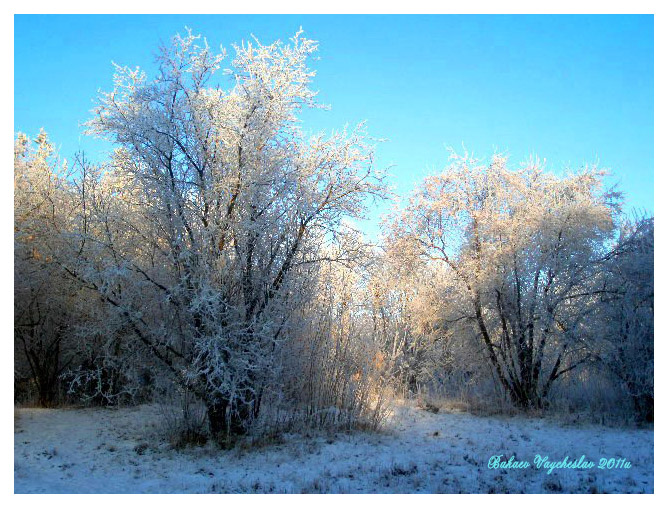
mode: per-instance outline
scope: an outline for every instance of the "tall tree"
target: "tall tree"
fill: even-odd
[[[350,133],[305,138],[299,126],[298,114],[304,107],[316,107],[316,93],[309,86],[314,74],[306,63],[318,46],[298,33],[289,44],[277,42],[266,46],[255,40],[234,47],[235,56],[225,74],[228,81],[214,82],[227,56],[213,53],[205,41],[189,33],[158,53],[158,75],[151,81],[138,69],[116,67],[113,91],[101,94],[89,131],[109,138],[119,146],[105,178],[107,202],[114,204],[96,207],[96,225],[86,232],[103,261],[69,269],[74,277],[101,294],[105,301],[122,316],[137,338],[168,370],[176,382],[197,394],[206,404],[213,434],[241,434],[260,409],[264,387],[275,369],[276,343],[281,340],[286,322],[310,285],[302,267],[320,262],[323,244],[335,242],[343,216],[361,216],[367,196],[383,194],[382,177],[372,168],[373,152],[361,126]]]
[[[593,356],[582,326],[592,309],[597,290],[592,288],[591,279],[600,271],[599,264],[614,231],[614,218],[618,196],[604,191],[601,173],[594,168],[560,178],[544,171],[539,164],[531,163],[517,171],[509,169],[505,158],[496,155],[487,166],[472,158],[453,156],[453,164],[442,174],[426,179],[394,225],[395,238],[414,241],[426,262],[445,265],[454,295],[445,308],[447,322],[472,329],[484,348],[497,380],[515,404],[524,407],[541,407],[554,381]]]

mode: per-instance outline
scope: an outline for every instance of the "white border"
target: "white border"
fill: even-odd
[[[460,1],[443,4],[420,0],[399,3],[340,0],[334,3],[295,1],[262,1],[229,3],[222,1],[189,3],[142,2],[123,0],[105,3],[82,1],[51,2],[36,0],[29,2],[15,2],[2,17],[6,67],[12,61],[12,77],[2,80],[2,114],[7,126],[3,140],[3,160],[7,166],[2,172],[0,187],[0,221],[3,241],[0,250],[1,322],[6,326],[7,334],[3,334],[2,405],[8,411],[13,405],[13,343],[9,329],[13,319],[13,243],[10,239],[13,223],[13,185],[11,181],[10,158],[13,151],[13,82],[13,15],[35,13],[80,13],[185,14],[184,6],[191,10],[186,14],[233,14],[274,13],[289,14],[302,13],[325,14],[353,13],[357,14],[380,13],[517,14],[521,13],[534,14],[655,14],[655,147],[655,167],[663,169],[655,173],[655,192],[661,199],[668,188],[665,172],[666,155],[662,149],[667,143],[665,124],[666,100],[666,44],[665,1],[610,1],[604,2],[563,0],[559,2],[544,2],[511,0],[495,2],[487,1]],[[330,495],[313,498],[309,495],[275,495],[270,498],[246,495],[242,498],[199,496],[196,503],[215,506],[259,504],[335,506],[341,503],[357,505],[394,502],[410,504],[416,502],[433,506],[444,506],[454,501],[471,502],[474,498],[447,498],[431,495],[408,499],[408,495],[396,495],[391,499],[370,498],[360,495],[348,495],[343,499]],[[668,270],[662,256],[666,254],[665,204],[660,198],[655,204],[657,256],[655,286],[659,288],[655,302],[658,318],[655,323],[656,379],[656,428],[664,428],[665,371],[661,368],[666,357],[666,326],[663,317],[666,313],[665,284]],[[8,501],[23,505],[65,503],[69,506],[105,502],[115,503],[120,500],[105,496],[91,499],[86,495],[49,496],[45,497],[13,495],[13,454],[8,452],[14,441],[8,443],[14,416],[4,413],[1,487]],[[609,497],[581,495],[559,498],[554,495],[509,495],[480,501],[524,506],[539,505],[634,503],[640,500],[617,496]],[[655,436],[655,496],[642,496],[642,503],[656,504],[659,497],[664,497],[666,490],[660,479],[665,478],[665,439],[661,430]],[[161,499],[146,499],[133,495],[123,497],[122,502],[179,504],[190,501],[178,496],[163,495]]]

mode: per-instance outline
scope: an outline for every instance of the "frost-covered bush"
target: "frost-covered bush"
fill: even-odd
[[[173,447],[178,449],[194,445],[202,445],[206,443],[209,436],[207,426],[206,406],[193,394],[178,387],[171,387],[159,397],[160,412],[162,416],[163,427],[162,432]]]
[[[321,428],[377,428],[385,417],[392,386],[387,360],[380,345],[375,339],[371,316],[363,304],[367,289],[360,277],[360,268],[354,270],[331,262],[322,268],[319,274],[316,297],[303,309],[290,341],[285,343],[281,351],[284,358],[282,398],[296,409],[292,423],[300,423]]]

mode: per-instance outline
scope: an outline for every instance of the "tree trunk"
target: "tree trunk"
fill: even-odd
[[[214,439],[220,439],[226,437],[228,433],[227,422],[227,414],[228,402],[224,400],[219,399],[207,404],[207,416],[209,423],[211,433]]]
[[[244,435],[247,431],[247,425],[251,417],[250,407],[244,403],[243,405],[238,405],[231,411],[229,423],[230,425],[230,434],[236,436]]]
[[[230,403],[230,401],[222,399],[217,399],[207,405],[207,416],[211,433],[214,439],[219,440],[228,438],[232,436],[241,436],[247,433],[249,424],[255,414],[254,408],[254,404],[246,404]]]
[[[636,415],[636,420],[638,424],[653,423],[654,419],[654,400],[653,395],[647,394],[642,394],[633,396],[633,402]]]

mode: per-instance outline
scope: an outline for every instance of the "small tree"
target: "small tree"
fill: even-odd
[[[444,303],[445,320],[450,326],[470,327],[484,348],[497,380],[516,405],[523,407],[541,407],[555,379],[593,357],[583,327],[597,292],[590,283],[600,270],[598,263],[613,232],[617,196],[603,191],[601,172],[591,168],[563,178],[550,175],[534,162],[515,172],[509,169],[505,158],[496,155],[487,167],[470,158],[453,156],[454,162],[444,173],[426,179],[393,227],[395,237],[414,242],[426,263],[443,264],[449,272],[451,299]]]
[[[432,384],[436,377],[442,377],[450,367],[450,341],[443,320],[440,305],[443,294],[442,280],[439,276],[439,267],[425,265],[419,258],[414,244],[391,237],[384,244],[383,251],[375,255],[369,269],[368,291],[370,295],[366,303],[373,318],[373,334],[382,349],[392,377],[403,390],[416,394],[425,385]]]

